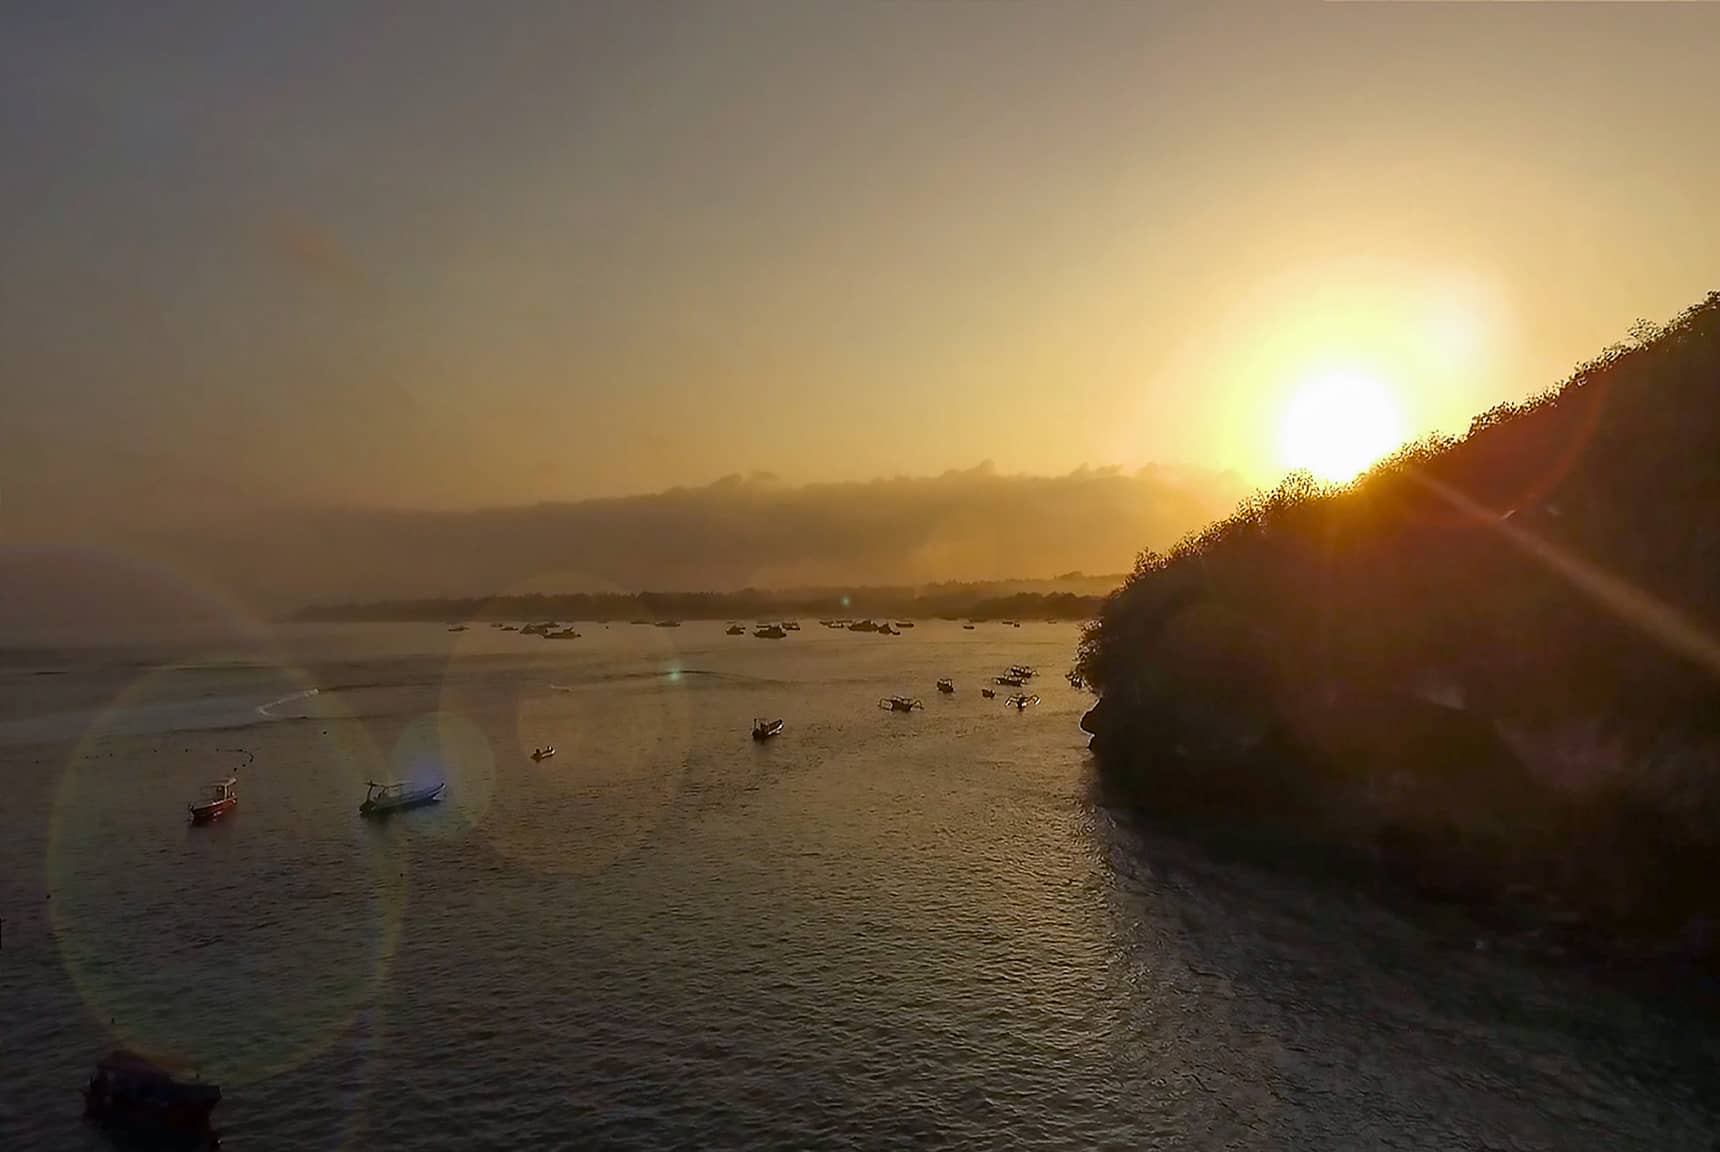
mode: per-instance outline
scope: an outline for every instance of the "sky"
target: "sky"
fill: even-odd
[[[1708,123],[1720,102],[1720,4],[890,3],[725,0],[711,4],[7,5],[0,24],[0,523],[16,536],[160,521],[176,528],[281,505],[446,511],[623,496],[762,471],[801,484],[934,475],[991,460],[1002,475],[1065,476],[1084,466],[1168,466],[1264,486],[1285,472],[1285,422],[1312,381],[1364,379],[1391,400],[1399,434],[1462,429],[1476,411],[1550,386],[1644,317],[1663,320],[1720,284],[1720,156]]]

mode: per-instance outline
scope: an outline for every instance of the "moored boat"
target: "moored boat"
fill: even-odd
[[[784,725],[784,720],[780,718],[775,719],[755,718],[752,734],[754,741],[763,741],[779,735],[783,731]]]
[[[989,699],[995,698],[996,694],[995,690],[991,688],[982,688],[981,693],[982,697]]]
[[[204,797],[187,805],[192,824],[201,825],[208,824],[228,814],[237,807],[236,777],[229,777],[222,781],[208,785]]]
[[[540,748],[535,748],[531,755],[532,761],[541,761],[556,756],[556,751],[555,746],[551,745]]]
[[[1008,673],[994,677],[994,683],[1000,685],[1014,687],[1020,687],[1025,684],[1025,680],[1021,677],[1012,673]]]
[[[889,622],[885,622],[878,627],[876,631],[880,635],[892,635],[890,636],[900,635],[900,632],[893,628]]]
[[[118,1049],[101,1061],[84,1088],[85,1116],[118,1134],[153,1147],[209,1149],[219,1146],[220,1134],[210,1126],[210,1115],[221,1099],[220,1087],[198,1080],[182,1081],[140,1054]]]
[[[755,638],[764,638],[775,639],[786,638],[788,632],[778,624],[769,624],[758,628],[753,634]]]
[[[1011,665],[1007,671],[1011,675],[1018,677],[1024,681],[1032,678],[1036,675],[1036,671],[1032,666],[1018,665]]]
[[[446,782],[418,785],[407,782],[367,782],[367,796],[358,809],[362,816],[379,817],[410,808],[439,802],[446,786]]]
[[[879,625],[874,621],[869,619],[852,622],[846,625],[847,630],[857,632],[875,632],[879,630]]]
[[[936,688],[940,693],[949,694],[953,694],[955,690],[953,682],[950,678],[940,678],[936,683]]]
[[[879,699],[879,708],[899,712],[907,712],[924,707],[923,703],[917,698],[909,698],[898,696],[892,696]]]
[[[556,631],[543,633],[543,638],[550,640],[577,639],[581,635],[570,626]]]
[[[1038,704],[1040,699],[1037,695],[1030,695],[1018,693],[1005,700],[1006,706],[1012,707],[1019,711],[1023,711],[1028,707]]]
[[[747,630],[741,625],[737,623],[729,626],[726,630],[726,634],[731,636],[744,635]]]

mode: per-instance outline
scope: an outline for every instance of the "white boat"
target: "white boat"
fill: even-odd
[[[367,782],[366,798],[359,808],[361,816],[378,817],[409,808],[439,802],[446,787],[446,781],[432,784],[416,785],[409,782]]]

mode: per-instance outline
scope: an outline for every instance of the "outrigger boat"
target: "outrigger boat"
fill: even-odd
[[[953,694],[955,690],[953,682],[950,678],[941,678],[936,683],[936,688],[940,693],[949,694]]]
[[[116,1050],[100,1062],[84,1089],[86,1118],[147,1147],[212,1149],[220,1146],[220,1134],[210,1126],[210,1114],[222,1099],[219,1086],[195,1080],[181,1081],[144,1057],[126,1050]]]
[[[892,696],[879,699],[879,708],[899,712],[909,712],[915,709],[923,708],[923,703],[918,699],[914,699],[897,696]]]
[[[388,783],[368,782],[366,798],[359,808],[360,816],[379,817],[410,808],[439,802],[446,787],[446,781],[423,785],[414,785],[408,782],[392,782]]]
[[[761,718],[755,718],[752,736],[755,741],[763,741],[776,736],[782,732],[784,727],[784,720],[780,718],[772,720]]]
[[[208,785],[204,797],[187,805],[191,821],[194,825],[206,825],[226,815],[237,807],[236,777],[229,777],[222,781]]]
[[[531,755],[532,761],[541,761],[556,756],[556,750],[553,745],[539,748],[535,748]]]

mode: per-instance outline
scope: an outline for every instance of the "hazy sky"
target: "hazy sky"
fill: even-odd
[[[1275,479],[1284,405],[1310,372],[1367,372],[1396,394],[1410,428],[1461,428],[1475,410],[1546,387],[1643,316],[1664,318],[1719,285],[1720,4],[896,3],[705,4],[7,5],[0,35],[0,499],[37,508],[110,499],[133,506],[257,500],[456,507],[639,492],[762,468],[799,481],[933,473],[991,458],[1006,474],[1165,461]]]

